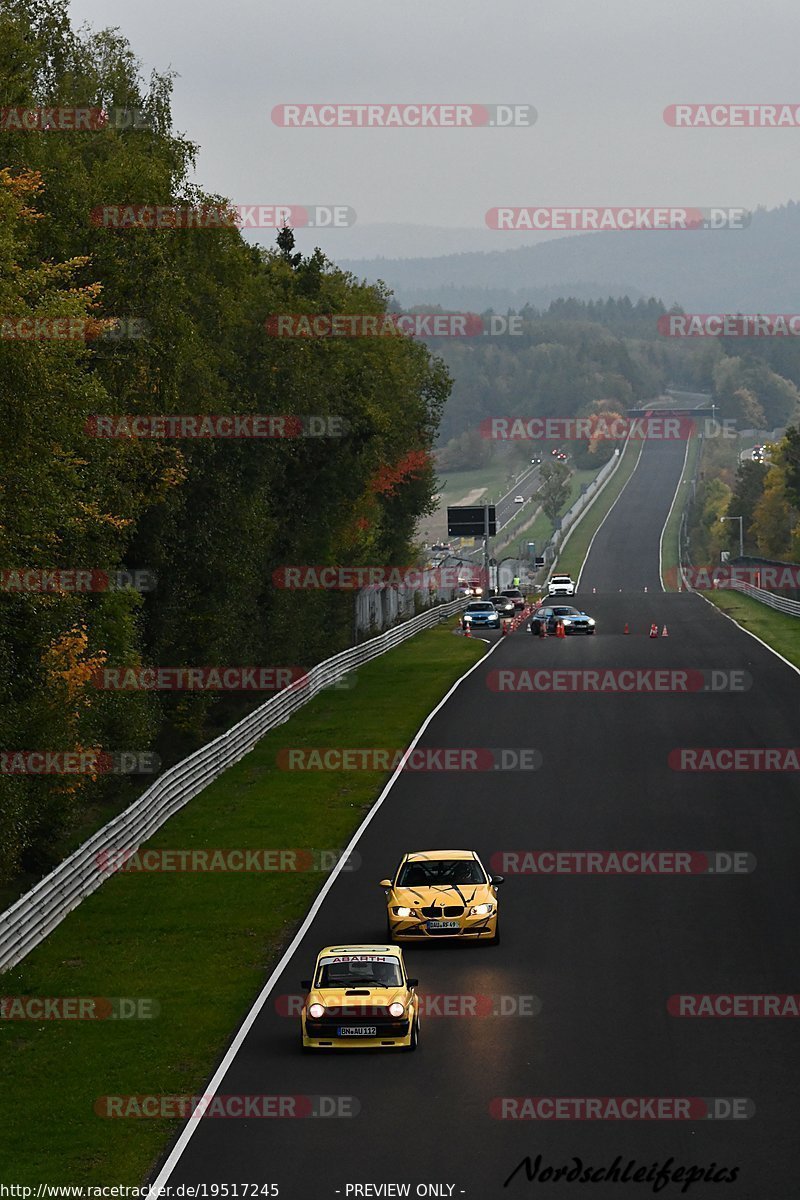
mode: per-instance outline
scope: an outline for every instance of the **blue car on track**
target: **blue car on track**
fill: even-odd
[[[462,616],[462,627],[479,628],[500,629],[502,616],[491,601],[472,601],[466,608]]]

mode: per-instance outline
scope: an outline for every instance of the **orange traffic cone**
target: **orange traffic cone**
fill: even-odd
[[[563,621],[559,620],[556,626],[556,634],[557,638],[565,638],[566,635],[565,632]]]
[[[623,631],[625,635],[629,634],[629,624],[626,621]]]
[[[658,637],[658,626],[654,623],[650,626],[650,631],[649,635],[651,639]]]
[[[464,636],[471,639],[471,627],[468,623],[464,628]]]
[[[662,631],[661,636],[664,637],[668,637],[668,631],[666,625],[664,625]]]

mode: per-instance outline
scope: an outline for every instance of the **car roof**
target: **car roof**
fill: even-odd
[[[410,852],[405,855],[403,861],[449,860],[452,859],[473,859],[476,857],[474,851],[470,850],[428,850],[417,852]]]
[[[395,945],[390,946],[367,944],[347,945],[337,945],[325,947],[319,951],[318,958],[325,956],[335,956],[345,954],[379,954],[387,956],[392,956],[402,960],[402,951],[400,947]]]

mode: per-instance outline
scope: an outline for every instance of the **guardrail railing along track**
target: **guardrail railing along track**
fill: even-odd
[[[287,721],[291,715],[324,689],[352,670],[385,653],[418,632],[435,625],[461,610],[467,601],[460,599],[432,608],[378,636],[311,667],[306,675],[255,709],[226,732],[165,771],[135,802],[91,837],[42,880],[0,916],[0,973],[16,965],[86,898],[112,876],[106,864],[123,861],[123,855],[134,852],[173,815],[229,767],[250,752],[264,734]]]

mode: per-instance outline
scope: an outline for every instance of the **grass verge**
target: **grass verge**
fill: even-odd
[[[535,542],[539,554],[552,535],[554,528],[553,523],[547,515],[540,511],[531,524],[529,515],[520,514],[514,517],[504,526],[495,541],[495,554],[499,555],[524,533],[526,540]],[[573,472],[569,479],[570,488],[568,496],[561,508],[560,515],[564,514],[574,503],[580,494],[582,487],[589,484],[596,476],[598,471],[581,469]],[[534,497],[533,508],[535,509],[538,502]]]
[[[579,524],[574,528],[556,562],[559,572],[570,574],[573,578],[577,578],[587,554],[590,541],[637,466],[644,441],[639,441],[638,446],[629,442],[618,467],[605,486],[596,495]]]
[[[107,1119],[96,1114],[96,1099],[109,1095],[197,1095],[262,984],[266,973],[295,930],[327,875],[309,870],[289,872],[120,872],[110,879],[1,982],[4,997],[150,997],[160,1008],[155,1020],[0,1020],[0,1060],[2,1064],[0,1177],[21,1184],[140,1184],[173,1135],[179,1122],[159,1119]],[[280,848],[339,849],[345,846],[387,778],[388,771],[287,771],[277,768],[276,755],[284,747],[405,747],[446,690],[486,651],[483,643],[452,636],[453,622],[425,632],[358,670],[353,689],[324,691],[173,817],[147,844],[148,849]],[[377,880],[395,864],[369,863]],[[382,931],[382,918],[376,901],[375,926]]]
[[[794,665],[800,667],[800,618],[777,612],[753,598],[732,590],[722,589],[702,592],[704,596],[744,628],[755,634]]]

